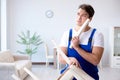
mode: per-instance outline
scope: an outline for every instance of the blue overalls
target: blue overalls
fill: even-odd
[[[71,41],[72,37],[72,29],[70,29],[69,33],[69,37],[68,50],[67,48],[68,52],[68,55],[66,56],[71,57],[75,57],[79,62],[82,69],[88,74],[96,80],[99,80],[98,71],[98,70],[97,66],[95,66],[87,61],[78,54],[80,53],[76,53],[78,52],[72,48],[70,48]],[[93,29],[93,30],[89,38],[88,43],[89,44],[85,45],[80,44],[79,46],[86,51],[91,53],[92,51],[92,39],[94,34],[96,30],[97,29]],[[62,74],[68,67],[68,63],[65,68],[62,70],[61,71]],[[77,80],[75,78],[72,80]]]

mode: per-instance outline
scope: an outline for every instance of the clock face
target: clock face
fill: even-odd
[[[52,10],[47,10],[45,13],[46,17],[48,18],[52,18],[54,14]]]

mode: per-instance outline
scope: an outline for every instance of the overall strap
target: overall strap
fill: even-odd
[[[97,29],[93,29],[93,30],[89,38],[88,44],[89,42],[90,46],[92,42],[92,39],[96,30]]]
[[[69,47],[72,37],[72,29],[70,29],[69,34],[69,38],[68,45]]]

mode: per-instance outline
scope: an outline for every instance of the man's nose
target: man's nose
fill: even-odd
[[[78,19],[81,20],[82,16],[81,17],[79,14]]]

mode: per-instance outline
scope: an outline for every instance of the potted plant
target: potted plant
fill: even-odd
[[[36,53],[37,53],[37,48],[38,50],[39,45],[43,43],[42,39],[40,38],[40,34],[39,36],[36,32],[31,36],[31,35],[29,30],[28,29],[26,33],[22,32],[20,33],[22,34],[18,34],[19,40],[16,41],[16,42],[25,46],[25,49],[22,51],[18,50],[17,52],[21,53],[22,54],[28,54],[30,57],[30,59],[32,55]]]

